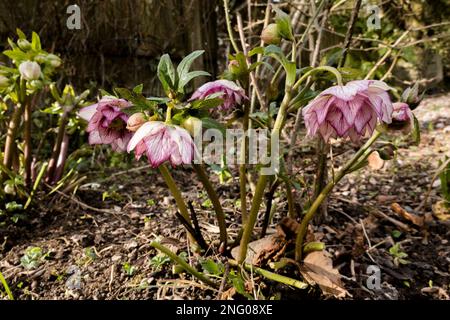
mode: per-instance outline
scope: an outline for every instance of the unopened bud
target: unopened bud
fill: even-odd
[[[401,101],[407,103],[412,110],[416,108],[422,99],[423,95],[419,97],[419,86],[417,82],[413,87],[408,87],[403,93],[401,97]]]
[[[21,63],[19,67],[19,71],[22,77],[26,80],[36,80],[40,77],[41,73],[41,69],[38,63],[37,63],[33,61],[26,61]]]
[[[185,128],[193,137],[202,127],[202,122],[200,119],[190,116],[192,117],[188,117],[184,122],[183,120],[182,127]]]
[[[135,113],[129,117],[128,121],[127,122],[127,129],[130,131],[134,132],[138,130],[147,120],[144,114],[140,112],[139,113]]]
[[[29,50],[31,47],[31,45],[29,41],[25,39],[19,39],[17,42],[18,45],[20,49],[24,50],[25,51]]]
[[[268,44],[279,45],[281,41],[281,37],[279,33],[279,29],[277,25],[278,24],[273,23],[268,25],[263,30],[261,34],[261,39],[262,39],[264,43]]]
[[[47,57],[46,61],[53,67],[56,68],[60,66],[61,64],[61,60],[58,56],[53,54],[49,54]]]

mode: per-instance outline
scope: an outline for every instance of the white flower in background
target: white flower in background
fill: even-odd
[[[39,65],[39,64],[33,61],[26,61],[21,63],[19,67],[19,71],[22,77],[26,80],[38,80],[41,74],[41,69]]]

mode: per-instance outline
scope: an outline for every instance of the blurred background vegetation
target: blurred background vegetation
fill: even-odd
[[[64,62],[64,70],[59,75],[58,82],[70,82],[78,89],[103,87],[107,90],[115,86],[130,87],[143,82],[145,93],[157,95],[161,89],[155,75],[157,60],[164,53],[170,53],[176,62],[195,49],[203,49],[207,52],[197,63],[196,68],[208,70],[213,76],[218,75],[226,64],[228,46],[221,0],[132,0],[128,1],[106,0],[99,1],[79,0],[75,1],[35,0],[2,0],[0,6],[0,49],[5,50],[7,37],[14,37],[16,27],[28,34],[35,30],[41,37],[44,49],[61,55]],[[400,85],[408,85],[419,78],[423,87],[442,87],[449,76],[450,55],[448,36],[450,9],[449,0],[424,1],[420,0],[401,0],[381,1],[363,1],[355,30],[355,37],[352,43],[348,65],[354,68],[368,69],[388,48],[381,43],[392,43],[407,29],[413,30],[407,35],[408,45],[401,49],[398,62],[393,71],[393,78]],[[230,1],[232,14],[241,13],[248,41],[253,45],[259,44],[259,34],[263,24],[267,3],[279,5],[293,17],[296,33],[301,35],[315,2],[308,0],[275,1],[255,0]],[[342,44],[355,0],[329,1],[329,6],[334,7],[326,26],[321,46],[322,53],[330,56]],[[70,30],[66,27],[67,7],[76,3],[81,8],[81,30]],[[380,7],[381,30],[369,30],[366,24],[369,4]],[[303,56],[307,65],[311,49],[306,45]],[[384,68],[380,68],[378,77],[389,68],[391,57]],[[315,31],[311,36],[310,43],[314,41]]]

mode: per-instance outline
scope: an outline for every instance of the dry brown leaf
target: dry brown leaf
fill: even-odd
[[[424,224],[424,218],[408,212],[397,203],[392,203],[391,205],[391,209],[396,213],[403,217],[404,219],[408,220],[414,224],[420,227],[422,227]]]
[[[285,243],[284,238],[277,234],[273,234],[267,236],[263,238],[249,243],[248,246],[247,255],[245,261],[247,263],[258,266],[269,259],[269,258],[274,256],[280,252],[280,250],[284,250],[285,246],[284,245]],[[231,252],[232,257],[237,260],[238,259],[240,246],[239,246],[232,249]]]
[[[332,267],[332,260],[326,251],[317,251],[309,253],[305,258],[303,264],[300,268],[300,272],[306,281],[311,284],[318,284],[325,296],[333,296],[337,298],[343,298],[350,295],[341,282],[341,276],[338,270]]]
[[[385,162],[386,161],[382,159],[377,151],[374,151],[369,155],[367,159],[369,166],[372,170],[379,170],[383,168]]]
[[[446,202],[443,200],[436,203],[432,206],[432,210],[435,217],[436,216],[439,220],[444,221],[449,220],[450,218],[450,213],[449,209],[446,205]]]

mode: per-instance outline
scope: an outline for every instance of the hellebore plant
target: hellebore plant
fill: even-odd
[[[407,103],[392,103],[389,93],[391,89],[385,82],[376,80],[354,80],[344,84],[340,70],[328,65],[298,69],[296,49],[297,45],[289,18],[285,13],[276,9],[275,23],[267,25],[262,34],[262,39],[268,46],[241,52],[233,38],[228,12],[228,1],[224,0],[228,30],[235,51],[222,78],[208,82],[199,87],[190,97],[186,97],[191,80],[199,76],[208,76],[205,71],[189,71],[193,61],[201,55],[203,51],[195,51],[182,60],[176,68],[168,55],[163,55],[158,66],[158,76],[167,97],[147,98],[142,93],[142,84],[131,91],[124,88],[116,88],[113,95],[103,98],[96,104],[80,110],[79,116],[88,121],[89,144],[106,144],[118,151],[134,152],[136,159],[140,159],[144,154],[152,168],[158,168],[176,201],[178,212],[177,216],[189,232],[190,238],[207,251],[208,247],[201,235],[193,207],[190,211],[166,164],[170,164],[173,170],[183,166],[192,166],[212,202],[220,230],[219,252],[229,252],[225,215],[218,196],[202,164],[197,161],[202,157],[192,137],[201,132],[201,127],[223,130],[237,119],[244,131],[241,147],[241,159],[245,160],[249,147],[247,141],[249,130],[257,127],[268,129],[267,137],[270,143],[278,141],[290,112],[300,110],[309,136],[320,136],[325,143],[332,143],[333,139],[358,143],[364,138],[369,138],[319,192],[301,219],[296,235],[295,248],[295,259],[300,263],[303,258],[305,237],[308,225],[335,185],[346,175],[364,166],[369,155],[374,151],[373,145],[383,133],[388,133],[388,127],[397,122],[401,123],[410,122],[417,128],[416,121]],[[290,189],[291,184],[284,162],[284,153],[271,145],[270,153],[282,164],[269,174],[262,170],[265,166],[260,164],[252,168],[244,160],[239,168],[242,227],[234,243],[239,243],[239,255],[234,265],[247,267],[246,260],[248,248],[268,183],[282,179]],[[267,111],[266,120],[257,122],[252,112],[256,104],[252,90],[258,91],[254,75],[259,66],[270,62],[278,64],[284,72],[284,90],[279,96],[273,87],[267,88],[267,96],[275,98],[268,103],[262,95],[258,98],[261,110]],[[251,204],[247,213],[247,174],[251,169],[258,178],[252,193]],[[214,109],[234,116],[224,125],[213,119]],[[291,44],[292,50],[289,59],[278,45],[282,40]],[[311,91],[313,85],[326,85],[323,91]],[[279,106],[274,113],[270,104]],[[165,250],[160,244],[154,244],[157,249]],[[191,267],[185,267],[188,271],[197,274]],[[335,80],[334,86],[330,81]]]

